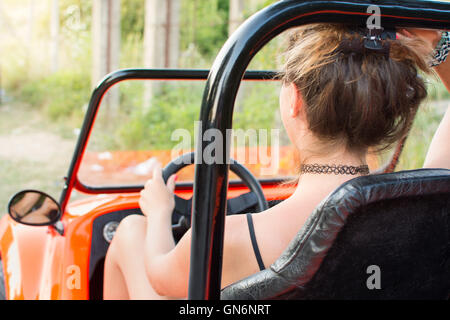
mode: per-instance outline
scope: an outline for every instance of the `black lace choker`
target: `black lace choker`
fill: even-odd
[[[359,174],[364,175],[369,175],[369,167],[366,165],[357,166],[339,165],[330,165],[308,164],[303,164],[300,168],[300,173],[327,174],[334,174],[338,175],[340,174],[345,175],[343,174],[355,175]]]

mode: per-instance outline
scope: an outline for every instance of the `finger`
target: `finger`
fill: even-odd
[[[167,186],[169,190],[173,193],[175,189],[177,176],[178,175],[174,174],[170,176],[167,182]]]
[[[138,202],[139,206],[139,207],[144,214],[144,208],[143,210],[144,206],[144,202],[142,198],[140,198]]]
[[[397,30],[397,34],[399,35],[406,36],[407,32],[404,28],[398,28]]]
[[[398,34],[397,32],[397,39],[402,40],[407,38],[409,37],[404,34],[399,32]]]
[[[153,171],[155,167],[155,166],[158,162],[157,158],[155,157],[151,157],[149,160],[149,172],[153,173]]]
[[[144,186],[144,190],[141,191],[144,191],[145,189],[149,189],[151,185],[153,182],[153,178],[152,178],[148,180],[147,181]]]
[[[145,192],[143,189],[140,193],[139,202],[139,204],[143,203],[145,199]]]
[[[158,161],[155,165],[153,172],[153,179],[162,181],[163,180],[162,175],[162,168],[160,163]]]
[[[409,38],[413,38],[414,36],[414,34],[410,32],[412,31],[409,29],[405,29],[403,28],[398,30],[399,34],[401,34],[401,35]]]

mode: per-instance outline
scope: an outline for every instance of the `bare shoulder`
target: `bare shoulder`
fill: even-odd
[[[249,238],[248,228],[246,220],[246,215],[244,214],[242,215],[235,215],[227,216],[226,220],[224,238],[224,263],[226,258],[227,259],[226,263],[234,265],[238,263],[243,263],[240,260],[243,255],[244,257],[246,253],[247,241],[248,236]]]
[[[226,222],[224,239],[224,247],[223,270],[222,282],[223,286],[230,284],[260,271],[253,248],[252,244],[246,214],[238,215],[228,216]],[[273,207],[263,212],[252,214],[256,239],[266,267],[270,266],[274,257],[278,257],[284,246],[280,246],[279,239],[284,237],[280,235],[280,220],[276,213],[279,208]]]
[[[222,286],[224,287],[259,271],[257,264],[253,264],[251,257],[253,254],[246,216],[245,213],[241,215],[235,215],[227,216],[226,221],[224,239],[223,261]]]

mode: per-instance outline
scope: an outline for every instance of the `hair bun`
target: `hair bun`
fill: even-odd
[[[425,82],[418,74],[418,69],[425,71],[429,70],[426,58],[421,51],[423,43],[417,40],[403,39],[396,39],[396,33],[391,30],[382,30],[356,29],[347,25],[327,23],[319,23],[306,25],[295,29],[295,35],[291,40],[282,74],[284,83],[294,83],[300,92],[305,106],[305,113],[309,128],[314,135],[323,141],[328,143],[345,142],[349,150],[364,150],[372,146],[380,150],[388,147],[400,139],[408,132],[420,103],[427,95]],[[333,54],[341,52],[341,57]],[[359,55],[357,59],[351,57]]]

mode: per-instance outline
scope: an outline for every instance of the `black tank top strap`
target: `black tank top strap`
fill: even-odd
[[[260,270],[264,270],[265,268],[259,249],[256,238],[255,233],[253,221],[251,213],[247,213],[247,218],[248,226],[250,234],[252,245],[257,262],[260,269]]]

